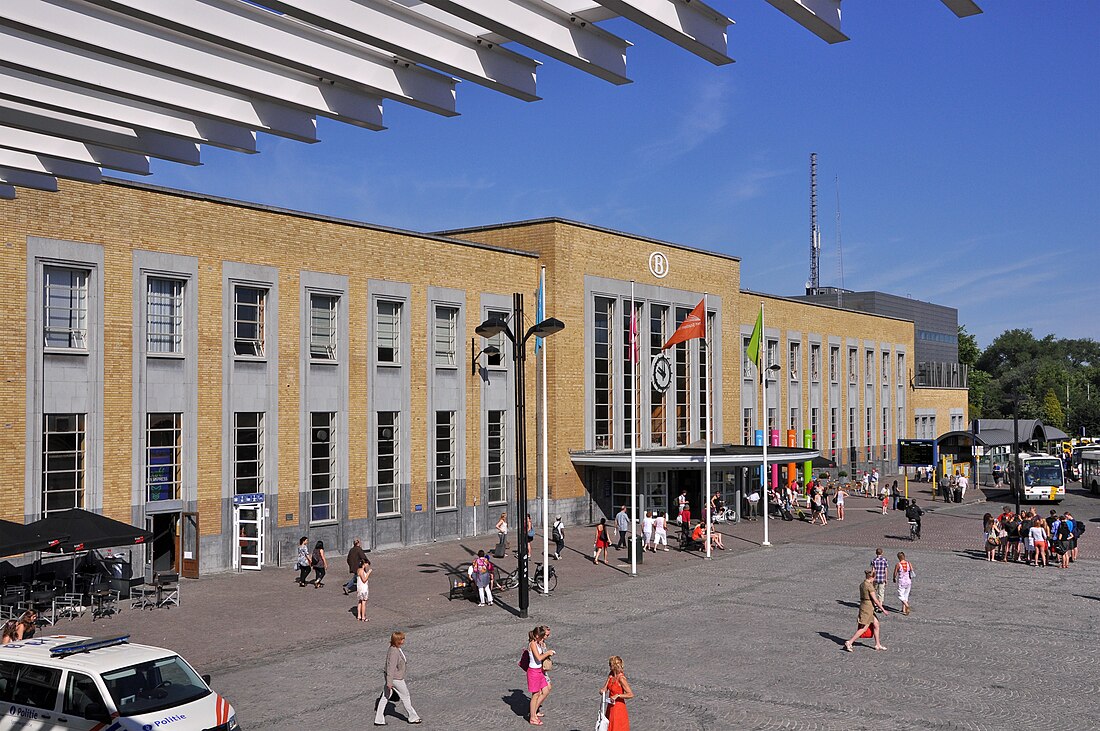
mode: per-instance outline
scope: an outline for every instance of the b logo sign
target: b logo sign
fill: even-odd
[[[666,277],[669,271],[669,262],[666,256],[660,252],[652,252],[649,258],[649,269],[654,276],[659,279]]]

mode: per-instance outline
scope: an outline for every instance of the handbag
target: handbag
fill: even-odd
[[[859,636],[861,638],[873,638],[873,630],[871,625],[867,625],[863,631]]]
[[[606,711],[609,702],[606,690],[601,694],[601,703],[595,727],[595,731],[607,731],[609,722]]]
[[[542,661],[542,669],[544,673],[553,670],[553,662],[551,658],[547,658]]]

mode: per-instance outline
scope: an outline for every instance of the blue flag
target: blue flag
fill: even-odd
[[[545,310],[545,299],[544,284],[541,280],[536,295],[536,315],[535,319],[536,323],[541,322],[546,319]],[[535,345],[535,353],[537,354],[543,345],[543,338],[536,336]]]

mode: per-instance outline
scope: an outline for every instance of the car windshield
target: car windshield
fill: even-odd
[[[1063,486],[1063,476],[1061,465],[1055,460],[1030,461],[1025,465],[1024,476],[1026,485],[1033,486]]]
[[[102,674],[103,679],[118,711],[123,716],[131,716],[153,712],[185,704],[208,695],[211,691],[186,662],[174,655],[142,663]]]

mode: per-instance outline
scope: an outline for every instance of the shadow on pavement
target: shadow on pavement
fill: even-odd
[[[1074,596],[1085,599],[1089,599],[1095,601],[1100,601],[1100,597],[1088,595],[1080,594],[1074,594]]]
[[[503,697],[502,700],[518,717],[526,718],[530,710],[530,701],[526,694],[520,689],[511,689],[509,694]]]
[[[840,646],[843,646],[846,640],[828,632],[822,631],[818,632],[819,636],[823,638],[831,641]],[[859,606],[857,605],[851,605],[854,606]]]
[[[859,603],[843,600],[836,600],[838,604],[852,608],[859,609]]]

